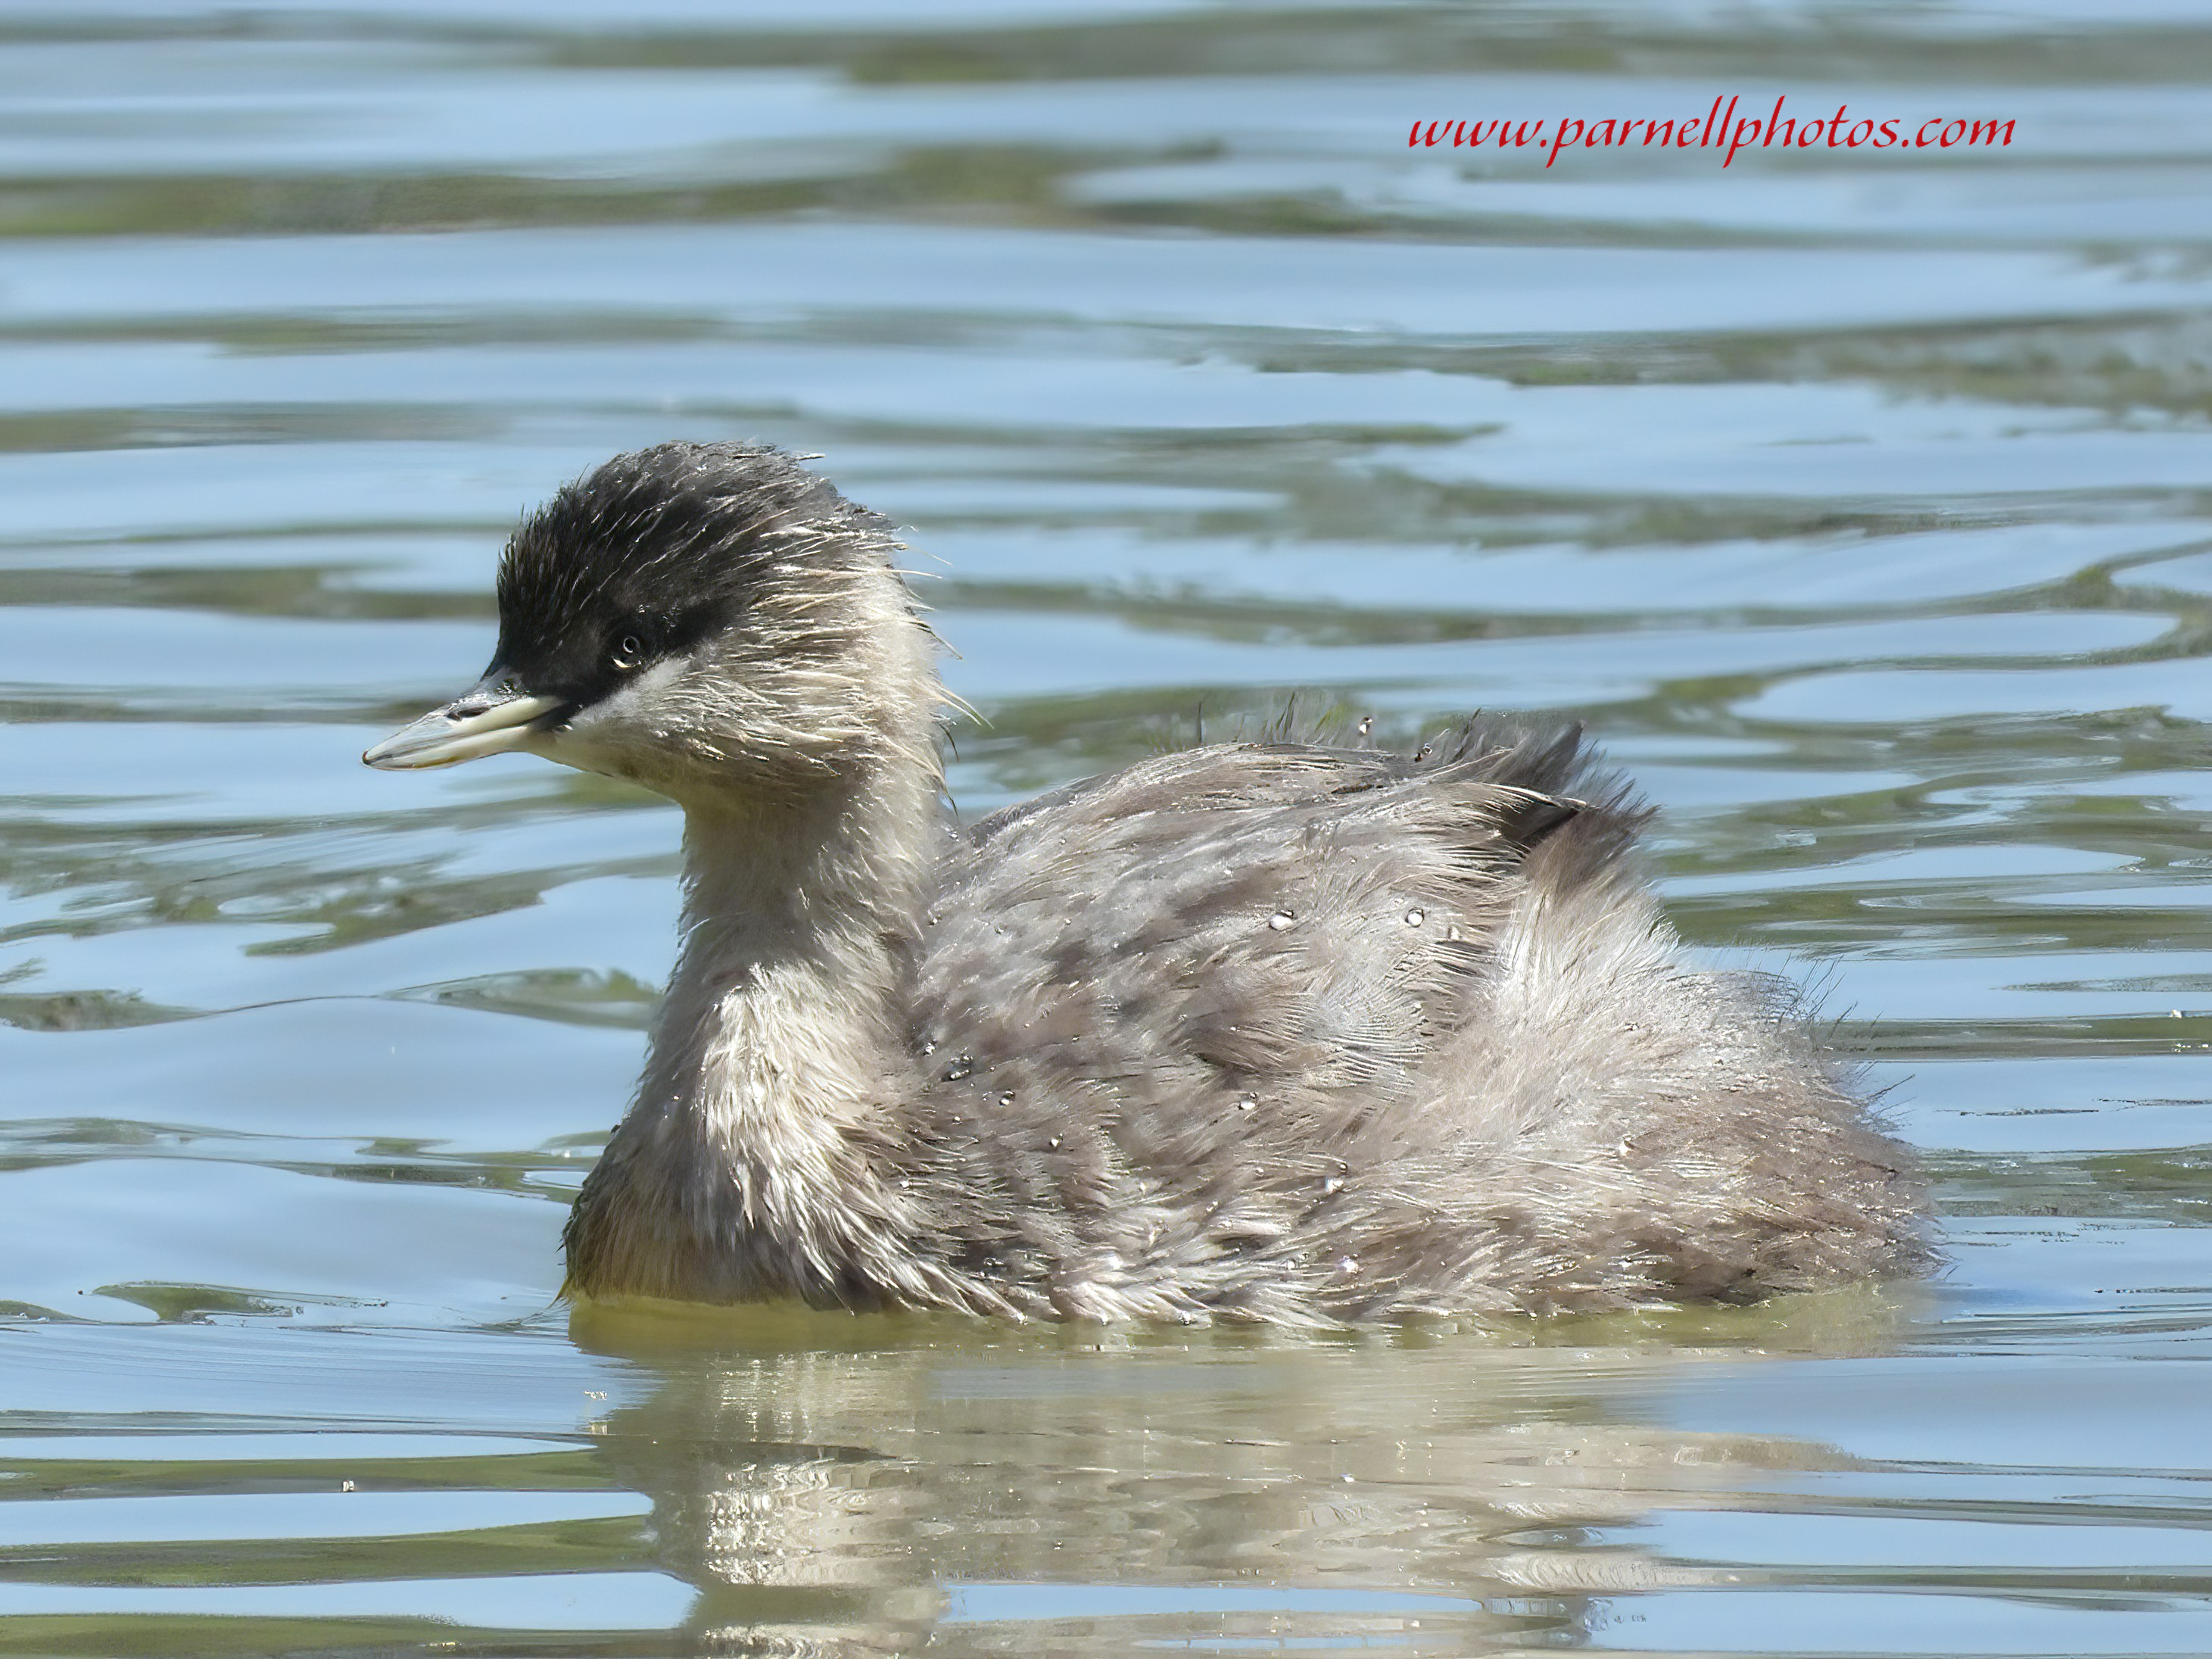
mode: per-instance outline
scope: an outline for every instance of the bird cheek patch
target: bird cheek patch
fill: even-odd
[[[578,711],[568,724],[568,732],[594,739],[619,740],[623,734],[647,738],[666,723],[676,684],[689,663],[686,658],[665,658],[624,678],[611,692]]]

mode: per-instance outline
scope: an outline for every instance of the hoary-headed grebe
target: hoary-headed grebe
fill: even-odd
[[[890,529],[785,453],[763,445],[669,443],[615,459],[560,492],[514,533],[500,569],[497,653],[477,687],[368,751],[373,766],[422,769],[514,749],[642,784],[685,811],[683,940],[634,1103],[583,1187],[564,1233],[571,1295],[942,1308],[1028,1317],[1336,1323],[1426,1313],[1510,1314],[1760,1294],[1911,1272],[1926,1264],[1920,1184],[1785,996],[1767,982],[1689,968],[1632,856],[1643,812],[1588,763],[1577,739],[1473,720],[1409,757],[1342,742],[1239,741],[1162,755],[955,830],[943,810],[937,646],[895,568]]]

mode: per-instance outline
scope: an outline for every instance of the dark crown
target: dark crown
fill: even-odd
[[[686,645],[729,623],[768,565],[859,543],[880,544],[886,526],[784,451],[763,444],[669,442],[616,458],[560,490],[519,527],[506,549],[496,582],[501,627],[497,660],[530,689],[586,703],[602,691],[608,643],[635,635],[654,656]],[[787,533],[803,526],[818,533],[803,541]]]

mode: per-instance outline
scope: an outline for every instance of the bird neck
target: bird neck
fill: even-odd
[[[866,1300],[866,1286],[899,1279],[911,1224],[892,1164],[898,1139],[889,1121],[902,1097],[906,1054],[904,990],[939,827],[935,771],[917,767],[801,804],[687,803],[683,945],[651,1037],[639,1095],[580,1199],[570,1231],[570,1286],[591,1295],[645,1294],[724,1302],[793,1294],[817,1302]]]
[[[878,776],[830,797],[768,807],[692,805],[685,816],[683,945],[655,1030],[645,1077],[647,1088],[688,1103],[736,1147],[790,1133],[848,1127],[877,1103],[890,1046],[898,1043],[904,1011],[900,1005],[939,825],[934,778]]]

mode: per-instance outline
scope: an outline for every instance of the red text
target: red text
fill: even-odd
[[[1547,120],[1504,118],[1414,121],[1408,140],[1409,148],[1463,148],[1533,149],[1544,151],[1548,169],[1564,149],[1722,149],[1725,168],[1743,149],[1852,149],[1984,148],[2010,146],[2016,123],[2014,118],[1929,117],[1923,120],[1852,117],[1847,104],[1838,103],[1832,113],[1801,117],[1784,114],[1785,96],[1778,96],[1766,116],[1738,115],[1741,99],[1716,97],[1707,112],[1680,118],[1564,118],[1546,136]]]

